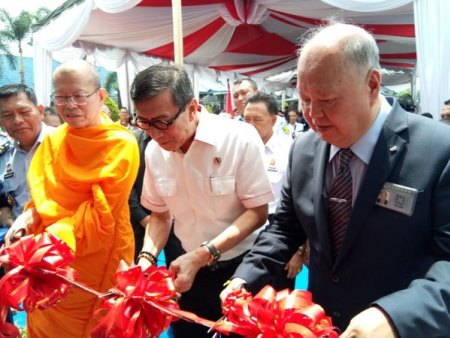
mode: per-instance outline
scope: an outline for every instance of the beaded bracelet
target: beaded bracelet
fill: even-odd
[[[152,265],[156,265],[157,259],[153,254],[147,251],[141,251],[138,256],[137,255],[138,260],[142,258],[143,258],[149,261]]]

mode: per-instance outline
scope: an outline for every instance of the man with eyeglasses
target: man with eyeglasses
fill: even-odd
[[[27,234],[51,233],[65,242],[74,250],[75,258],[71,266],[78,272],[78,281],[99,292],[104,293],[113,286],[113,276],[121,260],[131,263],[134,254],[133,237],[128,205],[128,196],[136,176],[139,163],[137,141],[129,130],[111,121],[101,110],[107,94],[105,89],[101,88],[98,73],[92,65],[83,60],[73,60],[59,66],[53,76],[54,92],[51,97],[65,123],[44,139],[34,156],[28,174],[31,198],[24,211],[17,219],[6,236],[7,243],[16,237]],[[59,303],[45,310],[35,309],[27,315],[28,335],[32,337],[88,337],[98,317],[94,316],[98,305],[97,297],[77,288],[72,288],[66,298]]]
[[[175,289],[181,293],[180,308],[193,312],[202,317],[216,320],[221,317],[220,291],[252,244],[260,227],[265,223],[268,213],[268,203],[274,199],[263,163],[263,144],[255,129],[250,125],[229,119],[223,119],[213,114],[199,112],[190,81],[185,71],[177,66],[163,64],[150,67],[137,75],[132,85],[131,94],[137,113],[137,126],[145,130],[152,138],[145,152],[145,173],[141,201],[142,205],[152,211],[147,226],[142,251],[139,256],[139,264],[145,267],[155,263],[156,258],[166,243],[171,227],[172,217],[174,217],[174,232],[180,243],[177,253],[171,255],[177,257],[170,264],[169,269],[175,276]],[[173,326],[175,337],[210,337],[205,327],[184,321],[177,321]]]

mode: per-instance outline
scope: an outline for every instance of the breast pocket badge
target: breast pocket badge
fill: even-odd
[[[413,214],[416,201],[417,200],[418,190],[416,189],[401,185],[388,182],[387,181],[384,185],[377,198],[376,203],[378,205],[385,208],[402,213],[409,216]]]

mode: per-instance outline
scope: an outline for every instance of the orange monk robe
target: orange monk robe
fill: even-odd
[[[121,259],[131,264],[134,252],[134,238],[129,216],[128,197],[137,173],[139,162],[139,154],[136,140],[131,132],[103,116],[104,125],[78,129],[71,128],[64,124],[44,139],[33,158],[28,175],[28,180],[32,200],[28,208],[34,205],[41,218],[41,223],[29,230],[36,234],[45,231],[54,234],[72,247],[75,252],[75,260],[71,265],[78,273],[78,281],[99,292],[105,292],[113,286],[113,276]],[[33,310],[28,316],[28,337],[50,337],[79,338],[88,337],[98,318],[93,316],[98,304],[96,297],[73,286],[67,298],[51,308],[44,310]]]

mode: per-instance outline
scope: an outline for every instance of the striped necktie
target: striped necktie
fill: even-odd
[[[350,170],[349,163],[354,154],[351,149],[348,148],[339,150],[339,168],[337,173],[332,182],[328,202],[328,222],[330,231],[332,248],[334,256],[336,256],[342,245],[345,233],[352,211],[352,178]]]

